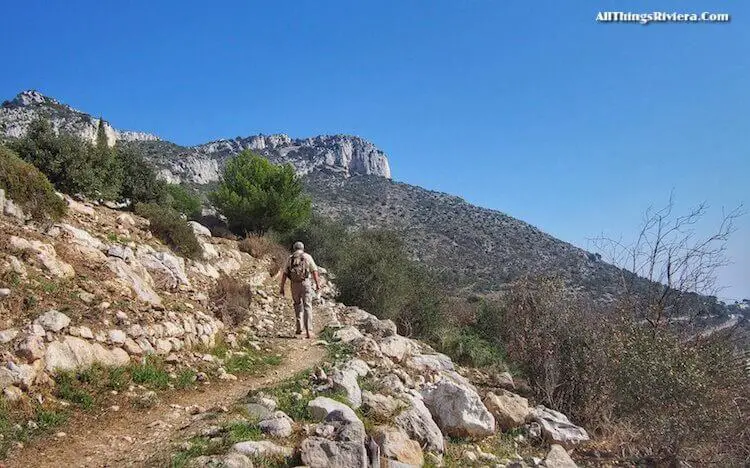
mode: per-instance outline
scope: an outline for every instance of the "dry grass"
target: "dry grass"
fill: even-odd
[[[227,326],[236,326],[242,324],[248,316],[250,307],[252,303],[253,290],[250,285],[241,282],[234,277],[223,276],[218,280],[216,284],[210,292],[210,299],[214,315],[223,321]]]
[[[275,276],[283,267],[289,254],[287,250],[277,242],[266,236],[251,235],[238,242],[238,250],[245,252],[258,259],[264,258],[268,258],[272,261],[269,266],[269,272],[271,276]]]

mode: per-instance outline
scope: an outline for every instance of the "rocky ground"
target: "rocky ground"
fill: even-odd
[[[423,343],[398,335],[395,324],[331,300],[335,290],[328,284],[315,304],[319,340],[300,340],[291,335],[293,315],[287,301],[275,295],[272,259],[257,259],[238,250],[237,242],[213,237],[203,226],[193,224],[204,249],[202,260],[187,260],[171,252],[150,234],[147,221],[128,213],[67,198],[70,214],[58,224],[32,225],[17,207],[0,193],[0,358],[0,384],[3,394],[0,422],[8,466],[260,466],[361,467],[448,466],[576,466],[567,452],[588,440],[588,434],[561,414],[530,402],[516,393],[511,374],[462,369]],[[252,295],[243,324],[226,324],[217,318],[210,291],[224,274],[252,287]],[[82,389],[107,388],[90,399]],[[51,422],[63,411],[67,422]]]

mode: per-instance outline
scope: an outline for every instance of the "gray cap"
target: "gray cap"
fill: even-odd
[[[300,250],[304,250],[304,245],[302,242],[298,241],[294,243],[293,248],[295,251]]]

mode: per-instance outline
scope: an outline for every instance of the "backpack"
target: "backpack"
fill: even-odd
[[[291,255],[287,269],[287,275],[292,282],[302,282],[308,279],[309,273],[307,261],[303,252],[299,251]]]

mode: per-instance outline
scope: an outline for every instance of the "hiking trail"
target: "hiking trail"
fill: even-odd
[[[271,386],[314,366],[323,360],[326,352],[325,348],[315,345],[314,341],[288,338],[273,338],[266,343],[273,352],[284,356],[281,364],[270,368],[261,375],[240,377],[235,381],[224,381],[216,380],[196,390],[174,391],[159,397],[161,401],[154,407],[147,410],[125,408],[100,414],[82,411],[75,412],[67,422],[55,431],[66,433],[62,438],[53,435],[32,441],[23,448],[11,454],[3,466],[10,468],[24,468],[32,466],[40,468],[80,467],[149,466],[168,466],[169,457],[178,441],[185,439],[186,432],[205,421],[207,415],[232,406],[248,394],[250,390]],[[208,411],[193,416],[185,409],[192,406],[198,406]]]

